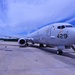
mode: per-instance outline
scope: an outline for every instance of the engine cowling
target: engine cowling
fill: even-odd
[[[19,46],[22,47],[26,46],[27,42],[26,44],[26,39],[22,38],[21,37],[18,41]]]

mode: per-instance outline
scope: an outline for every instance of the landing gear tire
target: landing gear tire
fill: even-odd
[[[40,44],[40,47],[44,47],[44,45],[42,44]]]
[[[62,55],[63,51],[62,53],[62,50],[57,50],[57,54],[59,55]]]

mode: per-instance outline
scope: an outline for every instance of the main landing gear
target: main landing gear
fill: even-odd
[[[44,45],[42,44],[40,44],[40,47],[44,47]]]
[[[26,42],[26,46],[25,44],[26,47],[30,45]]]

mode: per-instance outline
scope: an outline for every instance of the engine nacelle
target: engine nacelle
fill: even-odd
[[[18,41],[19,46],[22,47],[26,46],[27,42],[26,44],[26,39],[24,38],[20,38]]]

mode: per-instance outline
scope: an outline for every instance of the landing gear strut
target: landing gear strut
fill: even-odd
[[[57,50],[57,54],[59,55],[62,55],[63,51],[62,53],[62,50]]]
[[[29,46],[28,42],[27,44],[26,42],[26,46]]]

